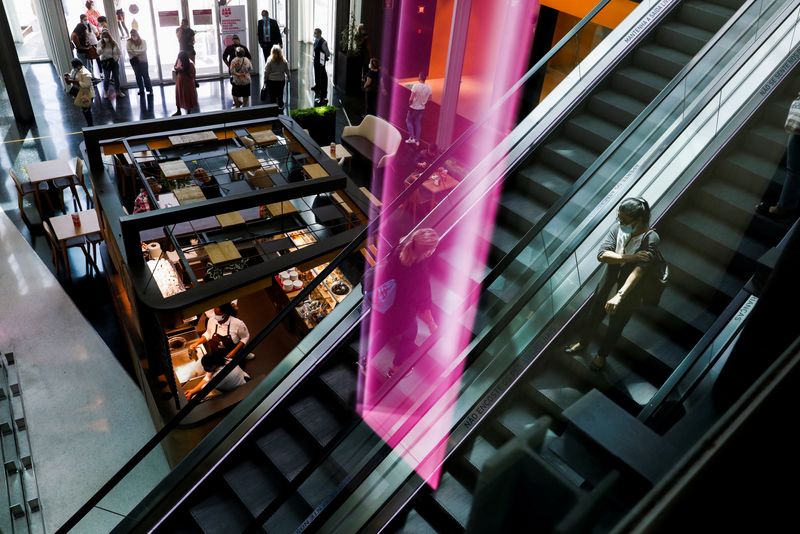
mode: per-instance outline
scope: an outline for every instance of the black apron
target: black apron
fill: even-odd
[[[218,352],[225,358],[237,344],[232,339],[230,332],[230,316],[227,320],[227,333],[223,336],[218,332],[220,323],[216,324],[214,333],[211,338],[207,343],[208,351],[209,354],[213,354]]]

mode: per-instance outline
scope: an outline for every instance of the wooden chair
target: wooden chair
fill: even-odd
[[[72,194],[74,206],[76,211],[82,210],[82,206],[77,191],[77,186],[82,185],[80,180],[77,175],[78,165],[76,162],[76,174],[69,177],[58,178],[53,181],[53,185],[59,192],[62,211],[66,214],[66,207],[63,198],[63,193],[65,189],[69,188]],[[79,157],[81,174],[83,167],[83,163]]]
[[[68,249],[76,247],[80,248],[85,257],[85,269],[88,275],[90,267],[90,262],[89,253],[86,247],[87,243],[85,237],[76,237],[69,239],[65,242],[63,247],[60,245],[48,220],[43,220],[42,224],[51,249],[53,263],[56,268],[56,273],[60,272],[60,264],[63,263],[69,279],[71,279],[71,271],[68,254]]]
[[[34,204],[38,213],[40,220],[44,220],[41,208],[41,192],[46,194],[49,190],[49,185],[45,182],[34,183],[28,182],[23,182],[12,168],[8,170],[9,174],[14,182],[17,190],[18,198],[18,206],[22,217],[29,225],[31,223],[24,211],[23,204],[23,197],[32,193],[34,197]],[[47,201],[49,205],[49,199]]]
[[[94,207],[93,197],[89,194],[88,188],[86,184],[86,179],[84,171],[85,167],[85,164],[82,158],[76,158],[75,174],[85,194],[87,201],[87,205],[89,209]]]

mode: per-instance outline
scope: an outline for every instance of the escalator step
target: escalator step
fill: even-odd
[[[355,472],[359,465],[363,460],[371,455],[375,446],[382,442],[381,438],[365,423],[362,422],[357,425],[343,443],[335,448],[331,453],[331,457],[336,464],[346,473],[351,474]]]
[[[546,163],[551,166],[556,170],[575,180],[579,178],[596,159],[599,154],[590,148],[590,145],[581,139],[576,142],[574,142],[567,138],[561,137],[548,142],[539,148],[539,157]]]
[[[320,376],[321,381],[334,393],[344,406],[354,406],[356,387],[356,378],[355,373],[350,366],[346,366],[343,364],[334,367],[322,373]]]
[[[599,154],[606,150],[619,135],[623,131],[620,127],[613,123],[595,115],[587,112],[578,115],[567,120],[564,131],[569,137],[588,147],[593,151]]]
[[[261,513],[275,498],[280,493],[280,488],[264,471],[261,467],[250,461],[243,461],[224,474],[225,481],[254,517]]]
[[[497,449],[483,437],[478,435],[467,452],[463,456],[464,460],[474,471],[475,476],[482,470],[485,463],[497,453]]]
[[[709,2],[692,0],[684,3],[679,12],[679,19],[688,24],[696,26],[713,33],[717,32],[733,14],[735,10]]]
[[[659,75],[671,79],[676,76],[691,59],[692,56],[675,49],[653,43],[641,46],[634,52],[634,63],[641,68],[654,72]]]
[[[277,534],[293,532],[306,520],[311,512],[311,510],[297,495],[293,495],[286,501],[279,508],[269,519],[265,525],[266,532],[271,534],[273,533]]]
[[[494,232],[492,239],[492,246],[497,248],[501,252],[503,256],[509,253],[519,241],[522,235],[501,225],[495,225]]]
[[[207,534],[235,533],[244,531],[253,519],[241,503],[231,497],[226,497],[219,495],[212,495],[194,506],[190,510],[190,514],[201,530]]]
[[[591,112],[624,128],[631,124],[636,117],[641,113],[645,106],[641,101],[615,91],[610,90],[607,90],[596,93],[590,97],[588,106]]]
[[[306,480],[298,487],[298,492],[303,499],[312,509],[316,507],[327,498],[332,497],[336,490],[337,486],[344,476],[339,466],[329,459],[313,471]]]
[[[449,473],[445,472],[441,479],[438,487],[433,496],[434,501],[444,513],[462,529],[466,528],[472,504],[473,494]]]
[[[676,334],[671,336],[654,326],[644,317],[640,314],[634,314],[623,333],[624,338],[628,340],[649,355],[652,359],[673,370],[680,364],[691,349],[698,340],[689,336]]]
[[[569,430],[549,443],[542,455],[546,458],[549,453],[555,456],[563,466],[562,470],[557,462],[549,462],[569,479],[575,482],[580,479],[587,481],[593,485],[597,485],[612,469],[612,464],[605,452],[591,445],[576,435],[574,431]]]
[[[527,232],[541,217],[545,213],[547,208],[534,200],[515,191],[510,190],[504,192],[500,201],[500,216],[507,221],[522,233]]]
[[[707,306],[696,301],[673,284],[669,284],[662,295],[658,307],[675,318],[685,322],[691,325],[699,331],[704,332],[712,325],[716,318],[716,314],[709,310]]]
[[[713,37],[713,33],[696,26],[684,24],[678,21],[670,21],[661,24],[657,30],[656,39],[667,46],[674,48],[686,54],[693,56]]]
[[[562,366],[551,365],[544,369],[536,371],[534,377],[527,382],[529,386],[547,399],[554,406],[561,412],[584,395],[583,394],[591,387],[579,379],[573,374],[566,371],[566,369]]]
[[[786,134],[781,128],[777,127],[773,125],[758,126],[749,130],[745,137],[745,141],[740,147],[744,149],[771,161],[779,161],[783,154],[786,148]]]
[[[709,259],[687,247],[671,242],[661,243],[665,256],[669,258],[670,264],[670,277],[674,271],[681,271],[703,284],[708,291],[720,293],[732,298],[742,286],[743,282],[730,275],[714,261]]]
[[[517,402],[501,413],[496,419],[496,423],[506,435],[507,439],[513,436],[519,435],[536,423],[539,416],[533,409],[525,403]]]
[[[413,508],[409,513],[402,527],[398,532],[404,534],[435,534],[438,532]]]
[[[737,151],[731,154],[717,166],[719,176],[723,176],[728,182],[736,184],[759,196],[765,191],[777,168],[778,160],[770,161],[756,155],[741,151]]]
[[[296,437],[283,428],[277,428],[257,440],[256,444],[263,453],[287,479],[291,482],[310,461],[311,455]]]
[[[553,204],[567,192],[573,183],[572,179],[549,166],[541,162],[535,162],[519,169],[515,174],[513,178],[514,184],[521,189],[528,195],[537,199],[544,205],[549,206]]]
[[[612,76],[612,84],[615,89],[630,96],[642,101],[652,101],[664,88],[669,83],[670,79],[652,71],[636,67],[635,65],[629,65],[617,69]]]
[[[321,447],[326,446],[336,435],[341,429],[341,425],[337,419],[335,413],[322,401],[314,396],[310,395],[300,399],[289,407],[289,411],[303,428],[312,436]]]
[[[697,244],[699,249],[712,249],[716,246],[720,246],[729,251],[736,252],[753,261],[757,261],[766,251],[767,247],[746,235],[742,235],[744,228],[733,228],[723,220],[712,216],[707,212],[696,209],[691,209],[683,212],[674,218],[671,226],[677,229],[679,236],[691,236],[692,244]]]

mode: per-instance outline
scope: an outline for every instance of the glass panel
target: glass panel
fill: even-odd
[[[47,53],[42,35],[42,30],[35,2],[28,0],[7,0],[2,3],[6,10],[10,27],[20,61],[23,62],[27,61],[47,59]]]
[[[182,17],[181,4],[181,0],[151,0],[151,5],[153,6],[156,26],[158,35],[158,49],[161,65],[162,75],[165,81],[171,80],[171,74],[180,49],[178,40],[176,35],[176,31],[180,24]],[[145,24],[144,19],[139,24]]]
[[[195,32],[195,43],[194,47],[196,52],[195,63],[198,77],[221,75],[221,55],[219,34],[217,30],[218,24],[218,3],[214,0],[193,0],[189,5],[191,26]]]
[[[122,15],[117,15],[118,23],[121,34],[125,33],[125,27],[129,31],[134,30],[138,32],[141,39],[145,42],[146,52],[147,71],[152,81],[159,81],[159,75],[157,49],[159,44],[157,40],[153,20],[153,14],[149,0],[137,3],[125,2],[118,8],[122,10]],[[121,46],[126,47],[125,60],[122,65],[125,71],[125,76],[130,85],[135,85],[136,81],[134,72],[130,62],[130,58],[127,53],[127,41],[122,34],[121,39]],[[171,66],[166,72],[166,77],[170,80]]]

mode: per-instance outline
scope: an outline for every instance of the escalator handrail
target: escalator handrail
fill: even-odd
[[[375,231],[380,226],[381,216],[367,225],[358,236],[339,253],[314,280],[310,283],[261,330],[249,340],[245,347],[224,367],[182,408],[110,478],[61,526],[57,532],[67,532],[75,526],[120,482],[185,419],[192,410],[236,367],[243,363],[246,355],[262,342],[288,315],[294,308],[302,303],[305,298]],[[492,119],[496,110],[505,105],[508,100],[514,96],[517,90],[542,69],[551,58],[576,34],[594,18],[612,0],[600,0],[596,6],[568,32],[558,44],[520,78],[490,109],[482,119],[471,126],[447,149],[427,167],[413,183],[390,202],[384,209],[383,214],[392,213],[404,204],[423,184],[436,168],[443,165],[454,152],[454,148],[460,146]],[[463,181],[442,201],[441,207],[460,188],[464,190]]]

